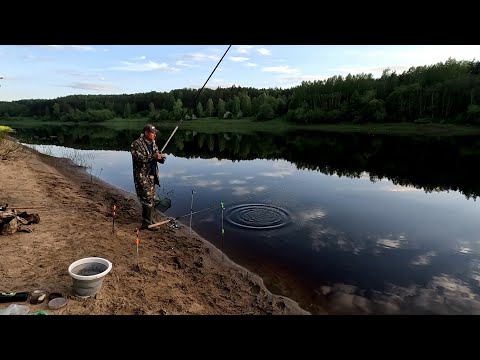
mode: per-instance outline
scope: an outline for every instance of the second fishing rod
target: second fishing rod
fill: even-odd
[[[189,216],[208,211],[211,211],[219,209],[225,209],[225,206],[230,206],[237,203],[242,203],[252,198],[267,194],[280,189],[285,188],[283,193],[290,193],[287,189],[288,185],[284,184],[280,184],[282,185],[275,186],[271,188],[255,193],[249,195],[236,200],[234,200],[227,202],[222,202],[219,204],[215,204],[205,208],[193,212],[193,194],[197,192],[192,190],[192,201],[191,208],[190,212],[183,215],[178,216],[173,219],[175,221],[183,218]],[[310,179],[305,179],[297,182],[297,185],[311,181]]]

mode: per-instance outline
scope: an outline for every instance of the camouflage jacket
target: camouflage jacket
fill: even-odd
[[[153,151],[150,153],[148,149],[146,140],[144,138],[144,134],[142,133],[139,138],[134,141],[131,145],[131,149],[130,151],[132,156],[134,181],[137,185],[141,183],[141,177],[146,177],[150,174],[152,160],[155,162],[155,178],[154,180],[155,184],[159,185],[159,174],[158,169],[157,162],[164,163],[164,159],[160,160],[154,160],[154,154],[159,153],[159,149],[155,142],[153,142]]]

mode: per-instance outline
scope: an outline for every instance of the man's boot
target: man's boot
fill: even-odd
[[[142,224],[141,229],[148,229],[148,225],[151,225],[152,223],[152,214],[153,208],[145,205],[142,205]]]

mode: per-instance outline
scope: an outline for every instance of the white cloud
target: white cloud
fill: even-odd
[[[238,196],[242,196],[246,195],[251,194],[251,191],[247,188],[249,187],[238,186],[237,187],[233,187],[232,192],[233,195]]]
[[[404,63],[407,62],[413,66],[421,66],[440,62],[444,62],[449,58],[454,58],[457,60],[471,60],[478,57],[480,53],[480,45],[474,45],[418,45],[406,50],[402,49],[392,51],[389,55],[399,60]]]
[[[69,70],[61,71],[61,70],[58,72],[63,72],[68,75],[76,77],[86,77],[87,75],[87,73],[85,72],[74,70]]]
[[[230,56],[229,59],[230,60],[234,62],[240,62],[249,60],[249,58],[245,57],[238,57]]]
[[[227,164],[227,162],[219,160],[218,158],[212,158],[208,160],[207,164],[210,166],[214,166],[219,167],[217,166],[222,166],[222,167]]]
[[[246,66],[253,67],[259,66],[255,63],[249,63],[251,62],[247,63],[246,62]]]
[[[405,236],[406,235],[400,235],[396,236],[392,234],[389,235],[388,236],[387,234],[388,238],[378,238],[376,239],[376,243],[380,246],[386,248],[400,248],[405,245],[407,244],[407,240]]]
[[[318,252],[325,248],[337,248],[343,251],[347,251],[356,254],[360,253],[361,250],[363,250],[363,244],[357,244],[353,241],[349,237],[333,228],[329,227],[325,227],[324,224],[318,223],[314,223],[310,225],[312,230],[310,236],[309,236],[312,240],[312,250]],[[302,219],[298,219],[297,216],[294,216],[295,221],[302,221]]]
[[[318,209],[313,209],[315,210],[305,211],[299,212],[297,215],[297,219],[303,223],[310,221],[324,218],[326,216],[326,212]]]
[[[262,55],[271,55],[271,51],[265,48],[259,48],[255,50]]]
[[[429,265],[433,256],[436,256],[436,252],[432,251],[429,252],[423,255],[419,255],[416,259],[412,260],[411,264],[416,266],[420,266]]]
[[[210,55],[203,53],[190,53],[192,54],[187,54],[186,57],[187,58],[193,61],[203,61],[208,60],[217,61],[221,58],[219,56],[215,55]]]
[[[278,177],[282,178],[289,175],[292,175],[293,172],[291,171],[278,171],[276,172],[264,172],[260,173],[260,175],[268,177]]]
[[[207,50],[218,54],[223,53],[223,50],[221,50],[217,48],[208,48]]]
[[[30,54],[26,54],[25,56],[24,54],[24,58],[28,60],[37,61],[51,61],[55,58],[48,56],[39,56]]]
[[[400,243],[398,239],[378,239],[377,243],[382,246],[384,247],[391,248],[398,248],[400,247]]]
[[[262,192],[266,190],[268,188],[265,186],[256,186],[254,189],[255,193]]]
[[[191,185],[197,187],[204,187],[219,186],[221,185],[221,181],[219,180],[210,180],[212,181],[206,180],[194,180],[196,181],[192,181]]]
[[[71,88],[87,90],[104,91],[111,91],[118,90],[114,87],[106,85],[102,85],[91,83],[73,83],[65,86]]]
[[[132,58],[130,59],[133,61],[145,60],[146,58],[146,56],[141,56]]]
[[[473,250],[471,248],[463,246],[460,246],[458,250],[458,252],[465,254],[468,254],[473,252]]]
[[[82,82],[90,83],[93,81],[106,81],[105,77],[101,74],[96,72],[90,71],[85,71],[79,70],[73,69],[75,70],[63,69],[65,70],[60,70],[57,72],[66,74],[67,76],[71,76],[76,78],[80,78],[80,82],[84,83]]]
[[[170,66],[166,63],[157,63],[151,60],[143,63],[136,63],[124,61],[122,62],[123,66],[118,66],[110,68],[113,70],[128,71],[136,72],[153,71],[157,70],[162,71],[178,71],[179,69]]]
[[[73,45],[71,45],[71,48],[75,50],[84,51],[95,51],[95,49],[93,47],[89,46]]]
[[[246,184],[247,182],[243,180],[231,180],[230,179],[229,184]]]
[[[479,58],[480,50],[480,46],[476,45],[418,45],[407,48],[395,49],[375,49],[367,52],[354,50],[349,52],[352,58],[358,57],[383,59],[383,65],[379,65],[370,67],[355,66],[341,67],[331,70],[339,75],[370,73],[375,77],[380,77],[384,69],[389,68],[398,74],[408,70],[411,67],[432,65],[440,62],[444,63],[449,57],[458,60],[471,60]]]
[[[177,60],[176,63],[177,66],[192,67],[194,67],[194,65],[188,63],[183,60]]]
[[[413,192],[418,191],[416,192],[423,191],[423,190],[415,188],[412,186],[404,186],[394,185],[390,186],[384,187],[384,190],[392,192]]]
[[[329,77],[328,76],[314,75],[295,75],[291,76],[281,76],[276,78],[276,80],[280,85],[280,86],[285,88],[289,88],[300,85],[303,81],[312,82],[316,81],[325,80]]]
[[[233,87],[231,86],[236,85],[232,82],[228,82],[221,78],[217,78],[219,79],[212,79],[207,83],[206,87],[211,89],[215,89],[218,87],[224,88],[229,87]],[[202,85],[199,86],[197,85],[195,86],[191,86],[194,88],[200,88]]]
[[[367,74],[372,74],[376,78],[380,78],[384,70],[388,68],[393,72],[395,72],[398,74],[408,70],[411,66],[405,65],[393,65],[391,66],[386,66],[364,67],[344,67],[332,69],[332,70],[336,75],[347,76],[348,74],[357,75],[362,73]],[[426,64],[421,64],[424,65]]]
[[[196,179],[194,178],[199,178],[205,176],[203,175],[185,175],[181,176],[182,181],[187,182],[194,180]],[[184,172],[179,172],[176,174],[180,174]]]
[[[95,49],[94,48],[90,46],[78,45],[32,45],[36,47],[41,47],[53,49],[62,50],[67,50],[86,51],[95,51]]]
[[[299,84],[303,81],[309,81],[313,82],[314,81],[325,80],[329,77],[325,76],[317,75],[297,75],[295,76],[285,76],[279,79],[283,80],[282,81],[298,83]]]
[[[244,45],[239,45],[234,47],[237,52],[243,54],[248,54],[253,47],[254,46]]]
[[[295,68],[292,68],[287,65],[283,66],[278,66],[266,67],[262,68],[262,71],[267,72],[273,72],[289,74],[294,74],[299,72],[299,70]]]

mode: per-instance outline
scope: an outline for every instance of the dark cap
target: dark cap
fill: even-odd
[[[158,131],[155,127],[155,126],[151,124],[148,124],[144,126],[143,131],[144,133],[148,131],[153,132],[153,131],[158,132]]]

